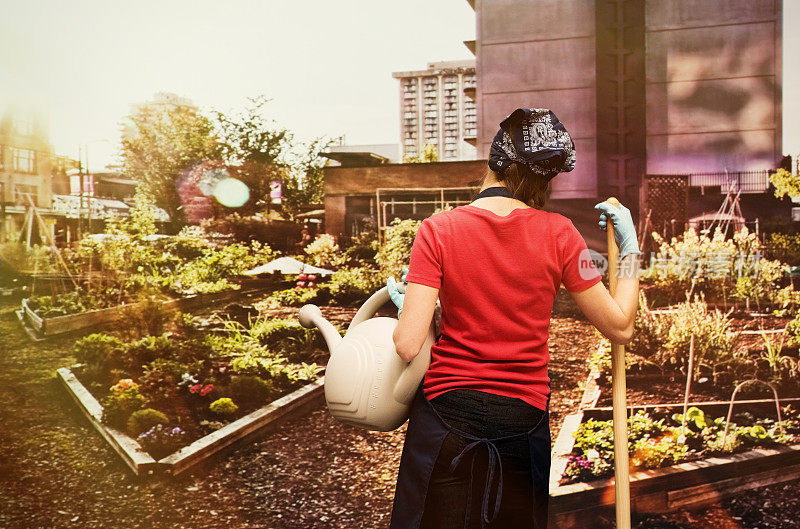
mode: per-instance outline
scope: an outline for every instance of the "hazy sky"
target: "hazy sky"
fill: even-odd
[[[462,41],[475,38],[475,17],[466,0],[305,0],[154,1],[118,2],[103,0],[29,0],[4,7],[0,17],[0,101],[19,98],[32,99],[49,111],[51,140],[57,153],[77,157],[78,144],[88,143],[93,171],[114,160],[119,138],[118,123],[134,103],[148,100],[155,92],[166,91],[190,98],[203,109],[236,110],[244,105],[248,96],[264,94],[274,99],[268,108],[278,123],[296,131],[301,138],[345,135],[348,143],[398,143],[399,133],[398,82],[390,76],[393,71],[423,69],[428,61],[472,58]],[[784,152],[800,153],[800,130],[787,126],[800,118],[800,34],[785,30],[800,23],[800,1],[784,1]]]

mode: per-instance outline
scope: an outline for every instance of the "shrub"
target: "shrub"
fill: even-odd
[[[680,237],[673,237],[668,243],[656,233],[652,235],[659,246],[659,250],[641,276],[643,282],[652,284],[651,301],[660,304],[664,302],[668,304],[681,299],[686,291],[693,293],[701,290],[711,300],[725,300],[730,290],[735,297],[755,303],[773,303],[772,284],[781,275],[781,263],[762,259],[762,246],[755,233],[750,233],[746,227],[735,233],[732,239],[726,239],[722,230],[718,226],[711,238],[706,234],[699,235],[692,227]]]
[[[128,344],[123,354],[123,361],[126,368],[132,372],[139,372],[143,367],[157,359],[172,359],[177,357],[178,353],[177,345],[167,334],[159,336],[146,336],[138,340]]]
[[[765,242],[765,253],[768,258],[779,260],[793,266],[800,265],[800,235],[796,234],[771,233]]]
[[[260,303],[259,307],[264,309],[275,308],[282,306],[292,306],[297,307],[302,306],[308,303],[314,303],[319,296],[320,288],[302,288],[298,289],[294,288],[286,289],[273,292],[265,301]]]
[[[350,305],[363,302],[370,296],[385,285],[385,277],[380,270],[364,267],[358,267],[356,268],[343,268],[333,274],[327,286],[331,296],[334,300],[343,305]]]
[[[634,332],[632,340],[626,349],[645,358],[650,357],[661,348],[663,344],[667,341],[669,326],[665,319],[653,313],[649,308],[647,304],[647,299],[644,292],[640,291],[639,298],[639,309],[636,314],[634,322]]]
[[[147,393],[155,397],[168,399],[177,395],[178,385],[182,381],[182,376],[188,368],[185,364],[170,359],[158,358],[147,364],[140,379],[141,384]]]
[[[723,365],[735,367],[744,361],[736,350],[737,334],[728,333],[732,322],[729,317],[730,311],[724,315],[718,308],[711,312],[702,296],[678,305],[675,312],[669,315],[669,327],[666,343],[657,351],[653,358],[662,365],[668,364],[683,366],[687,366],[691,336],[694,336],[694,362],[696,367],[705,366],[713,370]]]
[[[386,229],[385,239],[375,258],[380,268],[381,277],[386,278],[390,276],[401,277],[403,267],[408,265],[412,246],[421,222],[413,219],[402,220],[395,218]]]
[[[125,323],[126,338],[139,339],[145,336],[158,336],[167,332],[176,321],[178,312],[174,309],[164,305],[162,296],[158,297],[142,294],[135,298],[133,303],[126,305],[122,310],[122,319]]]
[[[124,348],[123,342],[114,336],[102,333],[94,333],[77,340],[74,345],[74,354],[78,362],[84,363],[88,366],[105,368],[109,367],[112,360],[119,351]]]
[[[333,236],[329,234],[319,234],[314,241],[313,241],[304,248],[305,253],[311,257],[314,265],[319,266],[338,266],[342,264],[343,260],[343,256]]]
[[[128,418],[133,412],[143,408],[147,402],[146,398],[140,393],[138,385],[133,384],[125,389],[114,390],[107,396],[101,400],[103,411],[101,421],[120,430],[124,427]]]
[[[352,260],[361,261],[373,265],[378,263],[375,260],[378,249],[377,230],[373,222],[372,229],[367,229],[359,233],[351,239],[351,245],[344,251],[344,257],[348,260]]]
[[[255,376],[235,376],[231,378],[230,389],[232,395],[236,402],[239,402],[246,406],[258,406],[268,402],[273,392],[273,387],[272,383]]]
[[[232,415],[238,411],[238,406],[234,403],[232,399],[224,397],[212,402],[209,406],[209,410],[214,413],[220,415]]]
[[[299,360],[308,359],[316,347],[325,347],[320,333],[315,329],[305,329],[296,319],[266,318],[259,318],[251,325],[250,334],[260,342],[268,347],[271,352],[287,356],[291,360]]]
[[[133,412],[129,417],[126,423],[128,432],[131,436],[135,437],[157,425],[165,425],[169,423],[168,417],[163,413],[151,408],[147,408]]]

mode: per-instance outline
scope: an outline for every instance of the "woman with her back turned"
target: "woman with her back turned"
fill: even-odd
[[[549,425],[548,332],[554,298],[562,283],[589,321],[615,343],[625,344],[631,339],[638,298],[637,241],[629,210],[600,202],[600,228],[612,218],[623,272],[614,297],[609,294],[590,258],[585,242],[568,217],[543,211],[552,177],[575,168],[574,142],[550,109],[520,108],[503,120],[491,146],[489,168],[472,203],[432,215],[421,223],[411,251],[405,294],[398,293],[393,277],[388,280],[390,295],[399,308],[399,321],[393,336],[397,354],[405,361],[413,360],[423,344],[438,297],[442,308],[440,333],[431,349],[431,363],[413,401],[399,471],[390,529],[547,528],[551,439]]]

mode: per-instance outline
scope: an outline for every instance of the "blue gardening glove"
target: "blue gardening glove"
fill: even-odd
[[[403,309],[402,308],[405,294],[400,292],[397,287],[397,284],[394,277],[389,277],[387,281],[387,288],[390,298],[398,308],[398,320]],[[408,273],[408,268],[404,267],[401,279],[405,285],[406,283],[406,277]]]
[[[601,211],[599,223],[599,227],[605,230],[607,226],[607,220],[610,216],[613,222],[614,234],[615,240],[619,248],[619,259],[622,260],[626,255],[633,254],[641,254],[638,245],[637,237],[634,224],[631,215],[630,210],[623,205],[616,207],[606,201],[595,204],[594,208]]]

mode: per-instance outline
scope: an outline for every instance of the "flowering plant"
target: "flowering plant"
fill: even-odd
[[[208,384],[204,385],[200,384],[195,384],[189,387],[189,392],[196,395],[203,396],[207,396],[214,388],[213,384]]]
[[[118,394],[123,392],[126,390],[134,388],[136,389],[140,386],[131,379],[121,379],[113,386],[111,386],[110,391],[113,393]]]
[[[170,427],[162,424],[158,424],[138,436],[137,439],[145,450],[158,457],[171,453],[184,445],[186,441],[186,433],[179,427]]]

